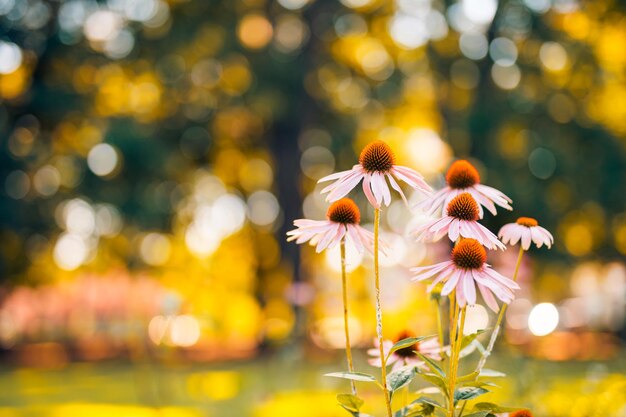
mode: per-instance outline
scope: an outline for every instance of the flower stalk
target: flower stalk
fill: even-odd
[[[454,296],[450,296],[450,305],[454,310],[453,319],[450,324],[450,339],[451,347],[450,362],[448,380],[448,399],[449,397],[448,417],[455,417],[455,405],[454,396],[459,362],[460,350],[466,314],[466,306],[460,307],[456,302]]]
[[[476,372],[480,373],[485,365],[487,359],[491,354],[494,347],[500,331],[501,324],[503,320],[508,304],[504,303],[501,308],[493,331],[490,338],[488,345],[486,349],[483,353],[476,368]],[[524,252],[524,249],[521,245],[519,252],[513,277],[512,278],[513,281],[516,282]]]
[[[376,312],[376,320],[377,324],[376,328],[379,345],[381,361],[381,373],[382,385],[388,417],[392,417],[391,402],[387,385],[386,364],[387,359],[384,350],[382,320],[381,298],[380,293],[379,259],[379,235],[380,213],[380,208],[375,208],[374,231],[374,260],[375,282]]]
[[[346,354],[349,372],[354,372],[353,359],[352,360],[351,346],[349,332],[349,311],[348,307],[347,284],[346,264],[346,260],[345,237],[340,242],[341,267],[342,283],[343,307],[344,325],[346,348]],[[354,380],[351,380],[350,382],[353,395],[357,395],[357,389]]]
[[[441,307],[440,303],[441,297],[437,297],[435,301],[436,307],[436,311],[438,331],[438,337],[440,348],[440,355],[443,361],[444,355],[444,335],[442,318],[441,311]]]

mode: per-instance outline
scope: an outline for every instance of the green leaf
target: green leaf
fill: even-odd
[[[479,344],[480,343],[476,340],[475,340],[467,346],[460,350],[459,354],[459,358],[463,358],[470,355],[471,354],[477,349],[477,344]]]
[[[487,369],[482,369],[479,374],[478,377],[504,377],[507,375],[506,374],[495,370]]]
[[[411,403],[420,403],[432,405],[433,407],[437,407],[443,409],[445,407],[435,400],[428,397],[420,397],[415,400]]]
[[[485,332],[487,330],[485,329],[481,329],[483,330],[478,330],[477,332],[464,336],[461,341],[461,350],[470,345],[477,337],[479,335]]]
[[[465,400],[469,400],[475,398],[490,391],[483,388],[477,387],[462,387],[455,390],[454,397],[454,401],[455,405],[458,401]]]
[[[417,374],[416,366],[407,366],[394,371],[387,376],[387,384],[389,388],[391,395],[395,391],[409,384],[412,380]]]
[[[394,344],[387,355],[387,359],[393,353],[401,349],[410,347],[415,344],[425,339],[434,337],[437,335],[431,335],[427,336],[417,337],[406,338],[399,341]]]
[[[434,400],[427,397],[420,397],[413,401],[407,406],[397,411],[394,415],[394,417],[406,417],[429,416],[434,414],[436,407],[443,409],[443,406]]]
[[[520,410],[520,408],[500,406],[494,403],[485,402],[481,402],[474,405],[474,409],[482,411],[486,410],[492,413],[508,413]]]
[[[440,376],[433,374],[426,374],[420,373],[421,377],[427,381],[435,385],[440,388],[443,394],[447,397],[448,397],[448,393],[447,386],[445,380],[440,377]]]
[[[468,387],[482,388],[485,387],[499,387],[498,385],[492,382],[488,381],[479,381],[473,380],[475,381],[468,381],[462,382],[459,384]]]
[[[469,374],[459,377],[457,380],[458,383],[461,383],[469,381],[474,381],[479,374],[479,373],[475,371]]]
[[[487,410],[482,410],[484,411],[480,411],[469,414],[467,414],[463,417],[486,417],[491,414],[491,412]]]
[[[325,376],[348,379],[356,381],[369,382],[378,382],[374,376],[368,374],[356,372],[334,372],[325,374]]]
[[[417,394],[442,394],[441,391],[441,389],[437,387],[426,387],[416,391]]]
[[[432,359],[418,352],[415,352],[427,365],[435,374],[437,374],[443,378],[445,378],[446,375],[442,368]]]
[[[337,397],[338,402],[348,411],[353,412],[358,412],[360,408],[364,403],[364,401],[358,397],[354,395],[350,394],[338,394]]]

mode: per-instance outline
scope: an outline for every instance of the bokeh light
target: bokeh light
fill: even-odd
[[[559,313],[556,307],[550,303],[540,303],[533,307],[528,317],[528,326],[530,331],[536,336],[546,336],[555,330],[559,323]]]

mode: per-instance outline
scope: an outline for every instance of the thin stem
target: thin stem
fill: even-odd
[[[459,417],[462,417],[463,413],[464,410],[467,403],[467,400],[463,401],[463,403],[459,412]]]
[[[450,357],[448,381],[448,417],[454,417],[454,384],[452,376],[454,372],[454,365],[456,354],[456,338],[458,318],[459,311],[456,305],[454,292],[450,296],[450,301],[451,317],[449,330],[450,336]]]
[[[460,352],[466,315],[466,306],[460,309],[460,323],[458,328],[455,332],[455,335],[453,349],[453,356],[451,362],[449,381],[450,407],[449,412],[450,417],[455,417],[455,412],[454,395],[458,369]],[[458,319],[459,307],[458,304],[455,310],[455,318]],[[455,329],[456,327],[456,320],[455,322]]]
[[[349,318],[348,307],[347,286],[346,263],[345,236],[340,243],[341,265],[342,284],[343,300],[343,308],[344,324],[346,348],[346,354],[349,372],[354,372],[353,362],[351,350],[351,346],[349,332]],[[350,382],[353,395],[357,395],[357,392],[355,383],[352,379]]]
[[[436,304],[436,312],[437,318],[438,332],[438,336],[440,347],[440,354],[442,361],[444,356],[443,354],[444,340],[443,327],[440,302],[441,298],[438,298],[435,300]]]
[[[376,327],[381,359],[381,371],[382,385],[384,394],[388,417],[392,417],[391,403],[387,386],[386,371],[386,360],[383,343],[382,313],[380,295],[379,259],[379,236],[380,208],[375,208],[374,233],[374,258],[376,305],[376,315],[377,327]]]
[[[503,320],[508,304],[503,304],[501,308],[493,331],[491,335],[489,343],[486,350],[484,351],[476,368],[476,371],[480,373],[483,368],[485,364],[487,359],[491,354],[500,331],[501,324]],[[520,248],[514,273],[512,280],[516,282],[520,267],[524,252],[524,248],[520,246]]]

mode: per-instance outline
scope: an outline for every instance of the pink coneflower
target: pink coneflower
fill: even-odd
[[[431,338],[416,343],[412,345],[398,350],[392,353],[386,361],[386,365],[392,365],[392,371],[408,365],[412,365],[420,367],[425,367],[425,363],[415,352],[417,351],[423,355],[438,361],[441,360],[440,354],[441,348],[436,338]],[[398,335],[395,341],[387,340],[383,341],[383,352],[386,357],[394,344],[399,341],[411,337],[416,337],[412,332],[404,331]],[[381,367],[381,362],[379,343],[376,339],[374,340],[375,348],[370,349],[366,352],[372,357],[368,361],[369,364],[376,367]]]
[[[444,283],[441,293],[442,296],[446,296],[456,289],[456,298],[459,306],[472,305],[476,304],[476,291],[475,286],[477,286],[485,302],[495,313],[500,309],[494,295],[503,302],[509,304],[514,298],[513,290],[520,289],[517,283],[493,270],[486,262],[487,254],[483,246],[476,239],[461,239],[452,250],[452,259],[444,262],[429,266],[412,268],[411,271],[415,274],[412,280],[421,281],[435,277],[434,281],[428,286],[428,292],[432,291],[437,284]]]
[[[527,217],[519,217],[515,223],[510,223],[503,226],[499,231],[498,235],[505,244],[515,245],[520,239],[523,250],[528,250],[533,241],[539,249],[544,243],[549,249],[554,241],[552,234],[544,228],[539,226],[537,220]]]
[[[479,206],[470,193],[465,192],[458,195],[449,202],[444,217],[427,222],[419,226],[414,232],[417,236],[417,240],[438,240],[447,234],[451,241],[455,242],[459,237],[476,239],[479,242],[490,249],[494,249],[498,248],[503,250],[507,248],[495,235],[486,228],[478,223],[479,215]]]
[[[458,160],[451,165],[446,175],[447,186],[420,203],[416,206],[431,215],[440,210],[444,211],[450,201],[455,197],[462,193],[466,192],[470,193],[479,204],[479,218],[483,217],[482,205],[493,214],[497,215],[496,206],[497,205],[508,210],[512,210],[510,204],[512,201],[509,197],[495,188],[480,184],[480,175],[474,166],[466,160]]]
[[[373,244],[374,238],[373,233],[359,226],[360,218],[360,212],[354,201],[348,198],[343,198],[330,205],[327,212],[327,220],[320,221],[305,219],[299,219],[294,221],[294,225],[298,228],[287,232],[288,237],[287,241],[291,241],[295,240],[298,245],[308,241],[312,245],[316,245],[316,252],[320,252],[326,249],[335,247],[344,237],[348,237],[360,253],[365,249],[371,253],[373,250]]]
[[[380,208],[382,202],[388,207],[391,200],[391,193],[386,180],[387,178],[392,188],[399,192],[405,202],[406,198],[396,179],[403,181],[413,188],[429,194],[432,190],[424,180],[421,174],[407,167],[395,165],[396,157],[390,146],[381,141],[374,141],[366,146],[362,151],[359,158],[359,163],[350,170],[335,173],[322,178],[318,182],[336,180],[320,192],[323,194],[328,192],[327,201],[335,201],[345,196],[363,180],[363,190],[370,204],[375,208]]]

